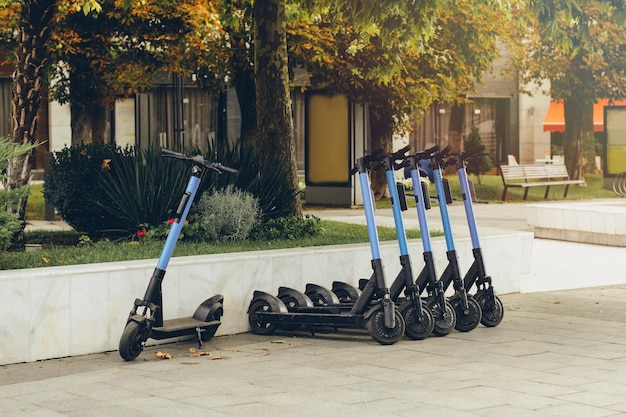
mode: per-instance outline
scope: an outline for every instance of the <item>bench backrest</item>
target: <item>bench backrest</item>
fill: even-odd
[[[537,164],[535,165],[504,165],[500,166],[501,174],[504,181],[508,180],[521,179],[525,180],[534,179],[546,179],[546,180],[558,178],[563,179],[570,179],[565,165],[559,164]]]

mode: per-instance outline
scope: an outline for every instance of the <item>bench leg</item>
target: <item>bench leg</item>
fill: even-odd
[[[544,199],[547,199],[548,197],[549,192],[550,188],[549,184],[547,187],[546,185],[546,190],[544,195]]]
[[[569,184],[565,185],[565,187],[564,196],[562,197],[566,198],[568,193]]]
[[[529,190],[529,188],[525,188],[524,196],[523,199],[525,200],[527,199],[527,195]]]
[[[505,184],[502,196],[502,201],[505,201],[505,199],[507,192],[508,187]]]

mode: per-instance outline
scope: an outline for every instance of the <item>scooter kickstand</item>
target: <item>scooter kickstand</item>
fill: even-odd
[[[199,327],[196,327],[196,331],[198,343],[199,349],[201,349],[203,345],[202,336],[202,332],[205,332],[205,330]]]

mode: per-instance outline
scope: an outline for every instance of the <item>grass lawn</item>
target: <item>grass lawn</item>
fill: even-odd
[[[561,201],[612,198],[618,198],[611,190],[603,189],[603,178],[601,174],[585,174],[586,186],[570,185],[567,198],[563,198],[564,186],[552,186],[547,199],[544,199],[545,187],[531,187],[528,193],[527,200],[523,200],[524,190],[516,188],[508,188],[506,201],[501,201],[503,186],[501,176],[489,175],[481,176],[481,185],[475,176],[471,175],[470,178],[474,183],[477,199],[478,201],[496,204],[510,203],[512,202]],[[452,195],[454,199],[461,199],[460,187],[457,175],[446,176],[449,182]],[[388,199],[382,199],[377,202],[377,208],[388,208],[391,204]],[[435,186],[431,183],[429,190],[431,197],[436,196]],[[414,206],[414,202],[412,198],[407,198],[408,204]],[[434,199],[432,203],[436,203]]]

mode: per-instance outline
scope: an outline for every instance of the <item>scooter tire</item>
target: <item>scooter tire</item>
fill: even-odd
[[[435,297],[429,297],[427,300],[427,305],[433,316],[434,323],[433,332],[434,336],[442,337],[447,335],[456,327],[456,314],[454,308],[446,298],[443,309]]]
[[[456,317],[456,322],[455,329],[461,332],[468,332],[476,328],[481,323],[482,314],[480,306],[476,300],[472,296],[467,296],[468,306],[468,310],[464,311],[461,300],[459,298],[455,298],[451,303],[455,311]]]
[[[401,339],[405,332],[405,324],[404,319],[398,309],[394,309],[395,313],[395,327],[389,328],[385,326],[384,310],[380,308],[372,314],[366,323],[366,327],[370,335],[374,340],[382,345],[390,345],[395,343]]]
[[[139,323],[135,321],[129,321],[125,327],[119,342],[119,353],[122,358],[127,361],[131,361],[137,358],[143,349],[144,343],[145,323]]]
[[[249,315],[248,320],[252,331],[256,334],[265,335],[269,335],[274,333],[278,327],[278,325],[274,323],[263,323],[257,320],[255,316],[258,311],[271,312],[271,305],[267,301],[263,300],[258,300],[252,304],[249,310]]]
[[[294,297],[288,296],[279,296],[279,298],[287,307],[289,311],[295,308],[299,307],[299,303]],[[283,324],[279,326],[282,330],[289,331],[294,331],[300,328],[302,326],[299,324]]]
[[[434,327],[434,321],[432,313],[428,307],[422,302],[422,318],[418,317],[416,310],[410,301],[406,301],[400,308],[400,310],[405,322],[405,336],[413,340],[423,340],[432,334]]]
[[[485,291],[479,291],[474,297],[481,308],[482,314],[481,323],[486,327],[495,327],[500,324],[503,319],[504,313],[504,307],[502,301],[498,297],[494,295],[493,298]]]

